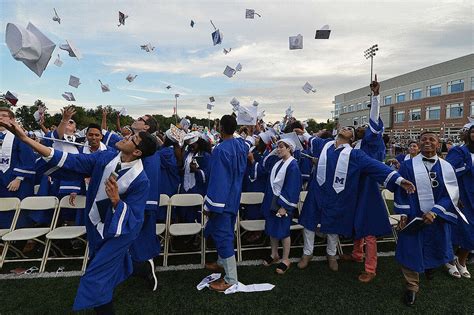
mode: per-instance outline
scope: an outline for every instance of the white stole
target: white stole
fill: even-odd
[[[343,144],[344,148],[340,154],[337,163],[333,183],[333,187],[337,194],[345,189],[345,184],[347,180],[347,175],[350,158],[350,154],[353,148],[348,144]],[[335,141],[330,141],[324,146],[319,159],[317,170],[317,181],[320,187],[322,186],[326,180],[327,160],[327,151],[331,145],[335,144]]]
[[[196,184],[195,174],[190,171],[190,165],[194,157],[194,153],[193,152],[189,152],[185,160],[184,167],[183,188],[186,192],[194,187]]]
[[[86,140],[84,148],[83,146],[83,150],[82,153],[85,154],[91,154],[90,147],[87,141]],[[97,151],[103,151],[107,150],[107,146],[104,143],[100,142],[100,145]]]
[[[354,149],[360,149],[361,147],[362,140],[357,140],[355,143]]]
[[[414,175],[420,208],[423,213],[429,212],[435,205],[431,182],[428,172],[422,160],[422,155],[420,153],[412,159]],[[437,160],[440,164],[444,184],[452,203],[456,211],[465,222],[468,223],[467,219],[457,206],[459,199],[459,190],[456,176],[451,164],[440,158]]]
[[[404,158],[404,161],[410,160],[411,158],[410,154],[406,154]]]
[[[5,172],[9,169],[11,164],[12,152],[13,144],[15,136],[11,132],[7,131],[6,132],[5,136],[3,140],[2,146],[0,146],[0,171],[4,173]]]
[[[121,155],[120,153],[106,165],[93,203],[91,209],[89,213],[89,218],[93,225],[94,225],[103,239],[104,222],[102,222],[100,216],[99,211],[97,206],[97,202],[108,198],[108,197],[105,191],[105,183],[111,174],[115,169],[120,160]],[[143,170],[143,164],[140,158],[127,172],[118,178],[117,183],[118,185],[119,195],[124,194],[130,185]]]
[[[290,163],[294,160],[294,156],[290,156],[286,161],[281,160],[276,163],[273,167],[271,171],[270,178],[270,184],[274,195],[276,196],[280,196],[282,188],[286,175],[286,171]],[[283,163],[277,174],[276,172],[277,168],[282,164]]]

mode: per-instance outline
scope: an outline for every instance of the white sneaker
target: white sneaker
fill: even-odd
[[[458,269],[461,276],[469,279],[471,278],[471,274],[469,272],[467,268],[467,266],[462,266],[459,261],[457,256],[456,256],[454,261],[457,268]]]

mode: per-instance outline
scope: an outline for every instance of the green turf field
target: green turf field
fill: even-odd
[[[401,273],[393,257],[379,257],[378,275],[372,283],[364,284],[358,282],[357,276],[364,266],[356,263],[340,263],[340,270],[336,273],[330,272],[325,262],[312,262],[306,270],[297,270],[295,262],[285,275],[279,276],[271,269],[261,266],[253,266],[239,267],[239,280],[245,284],[268,282],[277,285],[272,291],[256,293],[238,293],[230,296],[207,290],[197,291],[195,287],[201,279],[210,273],[205,270],[168,271],[158,272],[159,284],[158,292],[153,293],[145,288],[143,280],[136,278],[131,278],[117,288],[115,295],[115,307],[118,314],[140,313],[145,314],[202,314],[206,313],[259,314],[306,314],[329,313],[352,314],[356,313],[375,314],[417,313],[436,314],[474,314],[474,280],[450,278],[442,268],[437,271],[434,280],[428,281],[421,275],[421,289],[416,305],[410,309],[400,302],[403,290]],[[0,314],[46,314],[70,312],[78,283],[79,277],[65,278],[0,280]]]

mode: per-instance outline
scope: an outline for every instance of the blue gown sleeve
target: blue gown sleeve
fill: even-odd
[[[100,158],[101,151],[91,154],[70,154],[58,150],[54,150],[54,154],[50,161],[46,162],[43,158],[39,159],[36,164],[36,169],[37,173],[54,177],[59,179],[74,180],[81,180],[85,177],[89,177],[92,175],[95,164]]]
[[[115,148],[115,144],[123,139],[124,138],[115,133],[110,131],[107,131],[103,130],[103,136],[102,141],[104,144],[113,148]]]
[[[14,167],[12,171],[12,175],[16,177],[22,177],[25,179],[32,179],[36,176],[35,165],[35,155],[33,150],[27,145],[20,141],[14,141],[17,145],[16,150],[17,150],[16,154],[16,158],[17,162]]]
[[[454,147],[450,149],[447,156],[446,157],[446,161],[448,161],[452,166],[455,170],[456,176],[458,179],[466,173],[470,171],[469,167],[466,165],[464,155],[462,149],[459,147]]]
[[[218,147],[213,150],[218,150],[212,160],[212,164],[210,171],[209,181],[204,208],[208,211],[218,213],[222,213],[231,188],[231,181],[232,175],[230,167],[232,165],[230,160],[225,151],[221,150]]]
[[[374,159],[370,157],[361,150],[352,150],[351,155],[354,154],[357,162],[360,168],[362,174],[368,175],[378,182],[391,191],[394,191],[398,185],[394,182],[401,176],[395,171],[394,171],[383,163]]]
[[[406,191],[402,187],[397,187],[394,192],[394,209],[395,213],[402,215],[406,215],[407,217],[411,219],[415,217],[416,210],[412,209],[409,197]],[[408,171],[405,163],[402,163],[400,167],[399,172],[400,176],[405,177],[403,178],[408,178]]]
[[[108,232],[115,235],[115,237],[128,234],[136,229],[136,226],[143,223],[145,205],[149,192],[149,181],[142,181],[133,184],[129,188],[125,197],[120,196],[122,199],[113,210],[113,214]]]

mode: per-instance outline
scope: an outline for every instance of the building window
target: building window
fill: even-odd
[[[361,116],[361,120],[360,123],[362,124],[366,124],[367,122],[367,116]]]
[[[441,95],[441,85],[432,85],[427,87],[427,95],[428,97],[437,96]]]
[[[460,92],[464,91],[464,80],[460,79],[461,80],[456,80],[448,82],[448,93],[453,93]]]
[[[390,94],[389,96],[385,96],[384,99],[384,105],[388,105],[392,104],[392,97]]]
[[[413,100],[420,99],[422,96],[422,90],[420,89],[414,89],[410,91],[410,99]]]
[[[364,109],[369,107],[370,103],[370,101],[365,101],[364,104],[364,108],[363,106]]]
[[[440,106],[431,106],[426,108],[426,119],[429,120],[439,120],[440,118]]]
[[[404,92],[400,92],[402,93],[397,93],[396,96],[396,101],[397,103],[404,102],[405,100],[405,95],[406,93]]]
[[[348,111],[350,112],[354,111],[354,105],[352,104],[348,106]]]
[[[470,116],[473,117],[474,117],[474,102],[471,102],[470,105]]]
[[[461,103],[458,103],[454,104],[448,104],[446,108],[446,118],[461,118],[463,115],[463,106]]]
[[[403,111],[399,111],[395,112],[395,122],[397,123],[404,122],[405,120],[405,112]]]
[[[361,110],[362,110],[362,103],[357,103],[356,107],[358,111]]]
[[[353,120],[353,125],[355,126],[359,125],[358,124],[359,117],[354,117]]]
[[[471,77],[471,90],[474,90],[474,77]]]
[[[419,108],[415,108],[417,109],[411,109],[410,112],[410,121],[417,121],[421,120],[421,109]]]

